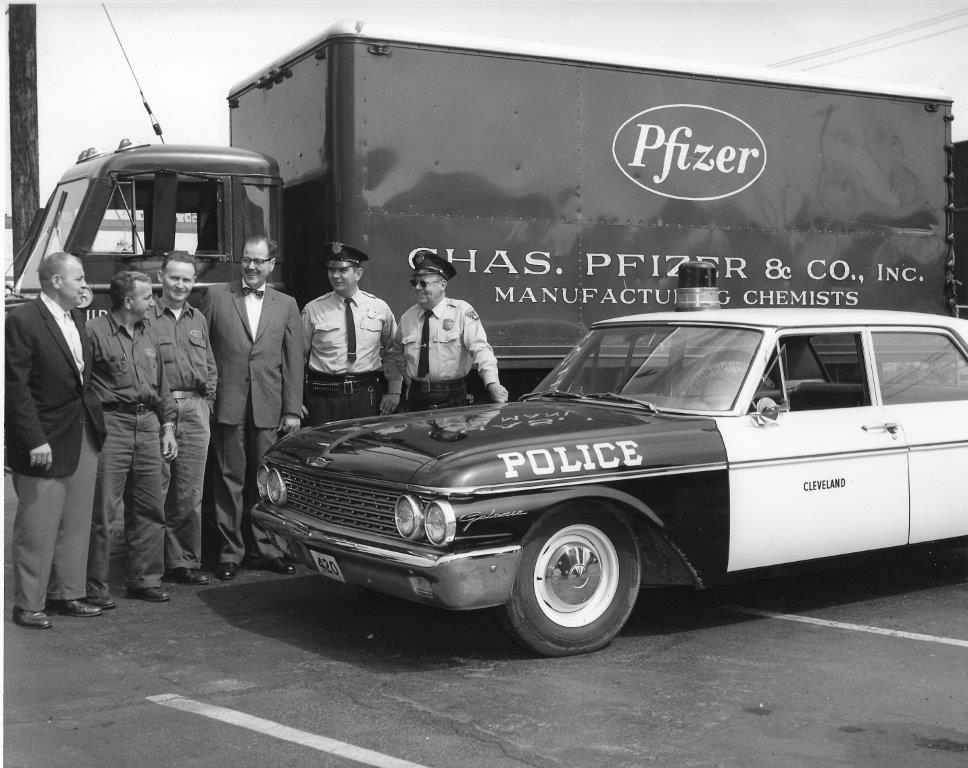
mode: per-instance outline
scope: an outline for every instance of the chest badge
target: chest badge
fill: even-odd
[[[448,318],[443,320],[442,325],[443,330],[450,331],[454,326],[454,322],[452,318]]]
[[[374,309],[370,308],[366,310],[366,317],[369,319],[373,319],[375,318],[375,314]]]

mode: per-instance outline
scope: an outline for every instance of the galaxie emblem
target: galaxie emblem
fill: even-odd
[[[612,150],[614,161],[625,176],[641,188],[665,197],[692,201],[715,200],[734,195],[750,187],[765,170],[767,159],[766,145],[757,131],[740,117],[716,108],[695,104],[673,104],[652,107],[633,115],[620,126],[614,135]]]

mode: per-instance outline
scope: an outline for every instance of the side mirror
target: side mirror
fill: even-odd
[[[755,413],[751,414],[752,420],[756,426],[763,427],[777,425],[781,408],[772,398],[764,397],[756,402],[755,407]]]

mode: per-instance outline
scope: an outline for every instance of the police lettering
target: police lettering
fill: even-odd
[[[560,473],[566,474],[598,469],[615,469],[621,466],[639,466],[643,464],[643,458],[637,451],[637,443],[630,440],[585,444],[578,444],[568,447],[558,446],[528,450],[524,452],[512,452],[497,454],[505,463],[505,478],[509,479],[519,477],[518,469],[529,468],[531,473],[536,476],[544,476]]]

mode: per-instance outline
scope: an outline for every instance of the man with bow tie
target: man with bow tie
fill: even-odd
[[[265,568],[285,575],[294,571],[270,538],[251,523],[250,509],[258,499],[255,477],[264,453],[277,439],[299,429],[303,390],[304,336],[299,311],[295,299],[272,288],[266,281],[275,267],[277,244],[263,235],[246,239],[241,260],[241,281],[210,287],[199,306],[208,321],[210,338],[217,366],[218,375],[211,441],[216,464],[214,502],[220,550],[215,576],[224,580],[233,579],[246,552]]]

